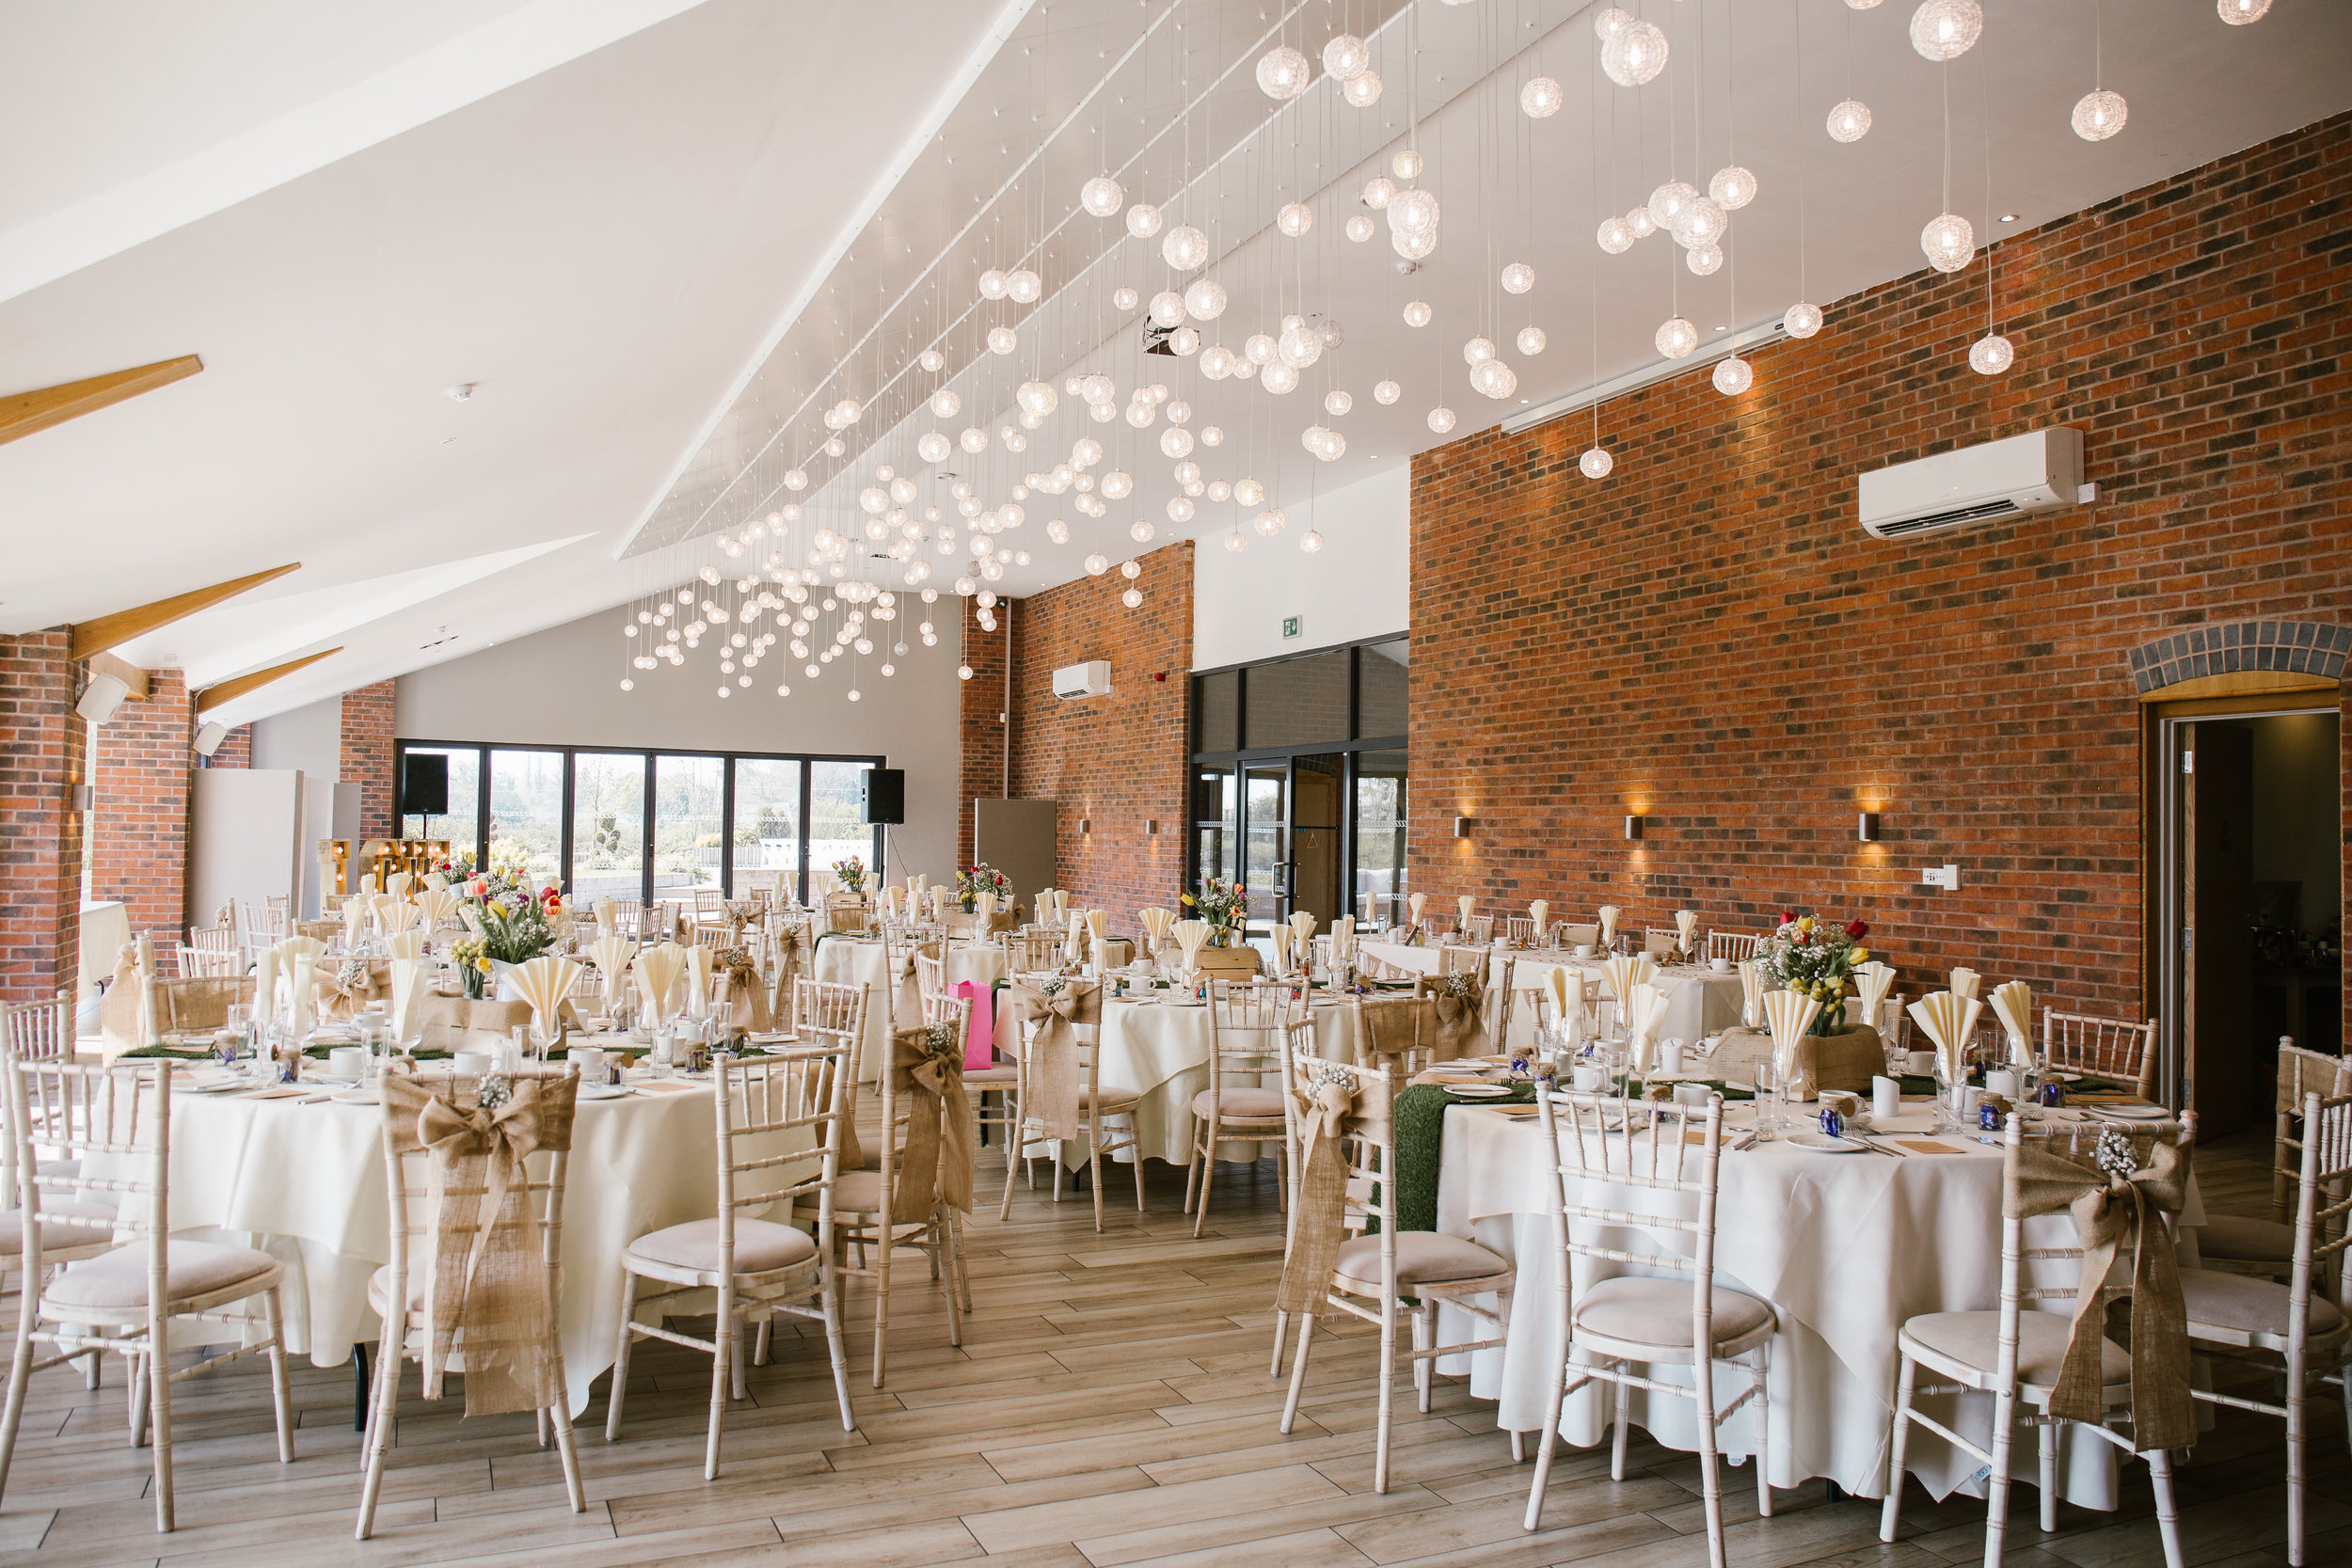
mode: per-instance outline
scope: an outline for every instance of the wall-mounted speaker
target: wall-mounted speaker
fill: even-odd
[[[442,816],[448,814],[448,758],[445,753],[405,753],[401,781],[400,802],[402,816]]]
[[[875,768],[866,770],[861,776],[862,820],[867,824],[899,825],[904,822],[905,770]]]

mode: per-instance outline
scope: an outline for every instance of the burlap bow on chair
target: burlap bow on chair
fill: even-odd
[[[905,1074],[903,1086],[911,1098],[906,1144],[896,1169],[891,1219],[898,1224],[919,1224],[930,1218],[935,1202],[966,1213],[972,1211],[976,1122],[962,1080],[961,1031],[943,1023],[902,1030],[894,1035],[892,1072]]]
[[[1067,1140],[1084,1137],[1076,1026],[1101,1026],[1103,992],[1100,983],[1070,981],[1052,993],[1029,984],[1016,983],[1011,990],[1017,1040],[1022,1021],[1037,1022],[1040,1033],[1028,1048],[1029,1063],[1022,1112],[1049,1139]]]
[[[2105,1418],[2101,1344],[2108,1329],[2107,1290],[2131,1293],[2128,1313],[2133,1443],[2141,1451],[2187,1446],[2197,1440],[2185,1311],[2172,1235],[2158,1215],[2180,1213],[2185,1187],[2182,1150],[2169,1141],[2153,1144],[2150,1165],[2126,1177],[2090,1167],[2039,1148],[2021,1149],[2011,1207],[2026,1217],[2070,1209],[2084,1255],[2071,1338],[2048,1408],[2054,1417],[2097,1424]],[[2100,1289],[2127,1249],[2131,1257],[2121,1282]]]
[[[314,971],[314,990],[322,1018],[347,1020],[358,1017],[371,1003],[381,1003],[389,1012],[391,1004],[390,961],[346,958],[330,971],[324,968]]]
[[[503,1085],[506,1098],[491,1106],[453,1104],[427,1078],[392,1073],[384,1079],[384,1104],[391,1126],[414,1125],[416,1141],[427,1154],[433,1218],[424,1277],[423,1397],[437,1400],[452,1352],[463,1351],[468,1416],[543,1409],[566,1397],[558,1370],[553,1307],[524,1164],[532,1152],[569,1150],[576,1081],[569,1078],[488,1079],[484,1085]]]
[[[772,1028],[769,993],[747,949],[736,945],[719,950],[713,957],[720,982],[718,1015],[723,1024],[731,1029],[766,1033]]]
[[[1437,980],[1433,1000],[1436,1022],[1434,1060],[1448,1060],[1485,1053],[1489,1040],[1484,1022],[1485,989],[1479,975],[1470,972],[1457,972]]]
[[[803,926],[797,919],[787,919],[776,924],[772,929],[770,942],[773,958],[771,977],[774,983],[771,994],[776,1007],[788,1007],[794,984],[802,973]]]
[[[1280,1311],[1330,1315],[1329,1284],[1344,1232],[1348,1166],[1342,1141],[1356,1098],[1354,1076],[1335,1067],[1311,1068],[1312,1091],[1302,1091],[1295,1081],[1290,1089],[1300,1144],[1298,1190],[1295,1197],[1291,1243],[1278,1288],[1276,1307]]]

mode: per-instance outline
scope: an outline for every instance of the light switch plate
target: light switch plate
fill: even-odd
[[[1922,884],[1941,887],[1947,890],[1957,890],[1960,884],[1960,872],[1957,864],[1947,864],[1938,867],[1933,866],[1922,868]]]

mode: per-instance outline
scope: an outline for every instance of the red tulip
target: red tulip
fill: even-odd
[[[1793,911],[1783,910],[1780,918],[1780,924],[1785,926],[1794,923],[1797,917]]]
[[[1849,922],[1845,928],[1848,936],[1858,942],[1868,934],[1869,927],[1867,923],[1859,919]]]

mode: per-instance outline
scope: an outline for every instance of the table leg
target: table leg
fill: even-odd
[[[353,1345],[353,1363],[355,1370],[355,1431],[365,1432],[370,1403],[371,1384],[367,1345],[363,1341]]]

